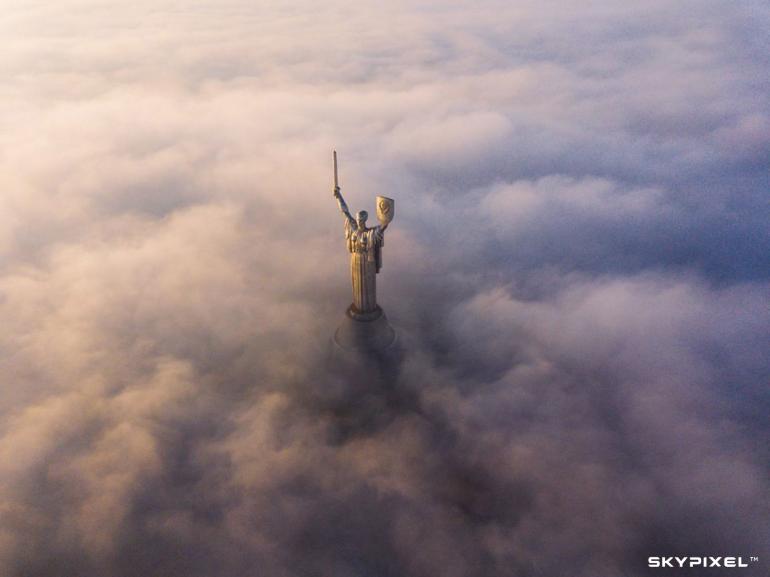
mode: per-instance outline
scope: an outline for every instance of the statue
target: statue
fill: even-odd
[[[336,150],[334,154],[335,180],[334,196],[345,219],[345,237],[348,250],[351,256],[350,265],[353,296],[351,311],[355,315],[366,317],[376,313],[379,308],[376,301],[376,275],[382,267],[382,248],[384,244],[384,233],[394,216],[394,200],[379,195],[376,200],[377,206],[377,214],[380,224],[374,227],[366,227],[368,213],[363,210],[357,212],[355,218],[352,217],[340,191],[337,174]]]
[[[337,174],[337,155],[334,151],[334,189],[333,194],[345,219],[345,238],[350,258],[350,265],[353,300],[347,311],[346,320],[335,332],[334,343],[344,350],[386,350],[395,342],[395,332],[389,324],[381,307],[377,304],[376,293],[376,276],[382,268],[382,248],[384,244],[384,234],[394,215],[394,200],[380,195],[376,199],[377,215],[380,225],[373,227],[367,227],[368,212],[361,210],[353,218],[341,194]]]

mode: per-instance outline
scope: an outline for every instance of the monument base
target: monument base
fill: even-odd
[[[351,303],[346,312],[345,318],[336,331],[332,340],[334,347],[346,352],[363,352],[361,353],[387,351],[393,347],[396,341],[396,333],[387,320],[384,312],[378,305],[374,311],[366,313],[358,312]]]

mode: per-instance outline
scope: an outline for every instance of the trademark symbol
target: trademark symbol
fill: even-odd
[[[759,560],[760,559],[756,556],[751,556],[750,558],[750,562],[758,562]]]

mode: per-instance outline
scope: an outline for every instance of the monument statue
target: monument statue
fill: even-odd
[[[380,321],[374,324],[364,325],[353,325],[352,333],[356,338],[346,340],[343,333],[351,331],[340,326],[335,336],[335,342],[344,348],[349,349],[383,348],[383,343],[389,347],[396,336],[388,323],[381,308],[377,303],[376,292],[376,276],[382,268],[382,248],[384,244],[384,233],[394,216],[395,200],[378,195],[376,201],[377,217],[380,224],[372,228],[367,226],[368,213],[363,210],[357,212],[354,219],[340,191],[337,168],[337,156],[335,151],[333,156],[334,160],[334,189],[333,194],[345,219],[344,230],[347,249],[350,254],[350,266],[353,300],[347,312],[348,318],[354,321],[365,322]]]

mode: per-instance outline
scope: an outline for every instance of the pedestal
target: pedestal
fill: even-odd
[[[378,306],[374,311],[367,313],[360,313],[351,305],[346,312],[345,318],[336,331],[332,340],[334,347],[345,352],[357,352],[366,353],[387,351],[393,347],[396,341],[396,333],[389,323],[383,310]]]

